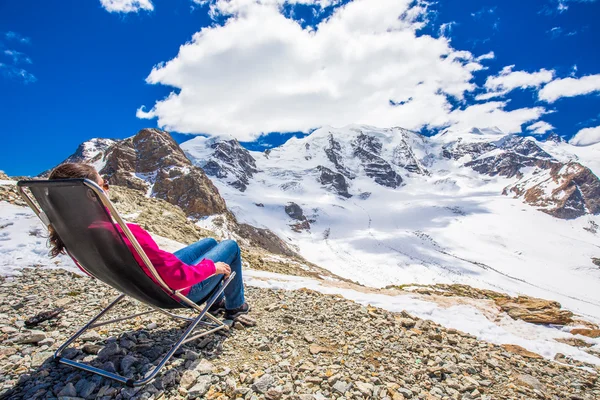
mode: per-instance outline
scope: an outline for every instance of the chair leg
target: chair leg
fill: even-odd
[[[155,378],[156,376],[177,350],[184,344],[188,342],[225,328],[225,324],[221,321],[206,312],[223,292],[225,288],[231,281],[233,277],[231,275],[216,292],[214,292],[200,313],[196,318],[186,318],[158,309],[154,309],[174,318],[189,320],[190,323],[185,331],[175,344],[171,348],[154,369],[142,379],[138,381],[82,363],[63,358],[61,355],[65,349],[87,330],[93,327],[107,324],[105,323],[94,323],[98,320],[123,299],[125,295],[121,294],[70,338],[55,352],[54,359],[58,362],[120,382],[131,387],[145,385]],[[210,327],[211,329],[200,334],[187,338],[199,324]],[[145,313],[139,313],[123,318],[119,318],[106,323],[121,321]],[[206,316],[217,323],[212,324],[202,321]]]

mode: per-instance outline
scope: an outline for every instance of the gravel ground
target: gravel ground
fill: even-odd
[[[514,354],[499,346],[480,341],[469,335],[410,316],[362,306],[337,296],[329,296],[306,290],[292,291],[277,291],[247,287],[247,298],[253,309],[246,325],[235,322],[227,332],[212,335],[187,344],[178,352],[156,380],[141,388],[128,388],[109,380],[54,363],[49,358],[60,343],[117,295],[113,290],[90,279],[59,270],[26,269],[21,276],[0,282],[0,398],[21,399],[59,398],[68,399],[188,399],[196,398],[219,399],[235,398],[256,399],[405,399],[600,399],[600,383],[596,371],[563,365],[556,362]],[[67,357],[111,369],[128,376],[137,377],[150,370],[181,331],[182,325],[156,313],[116,326],[100,327],[74,344],[76,349],[66,352]],[[64,308],[56,317],[28,329],[24,322],[37,313]],[[145,307],[128,301],[118,312],[142,311]]]

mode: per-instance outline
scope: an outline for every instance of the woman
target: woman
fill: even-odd
[[[191,300],[198,303],[203,302],[216,286],[222,276],[228,277],[232,269],[237,274],[225,289],[222,297],[215,302],[209,310],[213,315],[225,311],[225,319],[234,319],[243,314],[247,314],[250,308],[245,301],[242,274],[240,248],[234,240],[226,240],[219,243],[213,238],[205,238],[173,253],[160,250],[158,246],[149,233],[136,224],[127,223],[128,227],[139,243],[163,280],[172,288],[176,290],[182,289],[181,293],[185,295]],[[91,165],[79,163],[66,163],[56,167],[51,173],[48,179],[67,179],[84,178],[96,182],[106,193],[109,189],[109,185]],[[51,230],[49,240],[51,248],[50,255],[54,257],[65,252],[64,244],[55,232]],[[136,253],[128,240],[124,240],[138,259]],[[142,265],[141,260],[137,261]]]

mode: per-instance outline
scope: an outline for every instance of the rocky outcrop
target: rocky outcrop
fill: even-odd
[[[421,162],[416,156],[413,151],[411,147],[406,140],[406,134],[404,133],[404,138],[403,142],[394,148],[391,160],[393,164],[403,168],[410,172],[422,175],[429,175],[429,173],[425,167]]]
[[[335,172],[326,167],[320,165],[316,167],[318,172],[317,180],[323,185],[334,192],[343,197],[348,198],[352,197],[352,195],[348,193],[348,184],[345,177],[340,173]]]
[[[443,146],[442,151],[442,157],[449,159],[458,160],[465,156],[469,156],[473,159],[492,150],[497,149],[495,145],[489,142],[466,143],[460,138],[456,141]]]
[[[0,180],[10,180],[10,178],[2,171],[0,171]]]
[[[201,166],[207,174],[224,180],[230,185],[243,192],[247,189],[249,181],[258,170],[256,166],[256,161],[251,155],[248,150],[244,149],[237,140],[230,140],[226,141],[219,141],[211,144],[212,153],[209,159]]]
[[[577,218],[586,214],[600,214],[600,179],[588,168],[573,162],[565,164],[557,162],[550,162],[544,165],[550,167],[529,178],[521,181],[506,188],[505,193],[514,193],[515,197],[521,197],[529,204],[538,207],[543,211],[558,218],[567,219]]]
[[[100,166],[100,174],[106,176],[111,184],[138,190],[169,202],[182,208],[188,216],[199,217],[226,212],[226,205],[218,190],[206,175],[202,169],[193,165],[169,133],[158,129],[143,129],[131,138],[118,141],[99,139],[94,139],[81,145],[76,152],[65,161],[72,162],[85,162]]]
[[[507,299],[499,298],[495,300],[497,305],[510,316],[514,319],[518,319],[535,324],[548,324],[565,325],[573,322],[573,313],[569,311],[561,309],[560,303],[526,296],[518,296],[520,297]]]
[[[285,209],[286,215],[287,213],[289,217],[294,219],[300,221],[306,220],[306,217],[304,216],[302,208],[297,204],[293,202],[289,202],[285,207]]]
[[[382,145],[376,138],[361,133],[352,144],[355,156],[360,160],[365,172],[368,177],[373,178],[376,183],[391,188],[398,188],[402,183],[402,179],[394,170],[389,163],[377,155],[381,153]]]
[[[349,171],[345,166],[343,160],[343,156],[341,150],[341,146],[339,142],[335,140],[332,134],[329,134],[328,139],[328,145],[323,149],[328,159],[330,160],[337,170],[337,171],[350,179],[354,179],[354,174]]]
[[[285,211],[288,216],[298,222],[294,223],[290,225],[293,231],[300,232],[310,230],[310,223],[304,214],[302,208],[297,204],[293,202],[289,202],[285,207]]]

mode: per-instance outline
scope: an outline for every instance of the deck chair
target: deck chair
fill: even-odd
[[[184,344],[224,328],[225,324],[206,311],[219,297],[235,275],[235,271],[220,283],[204,302],[203,308],[183,295],[180,290],[171,289],[160,277],[148,257],[104,193],[96,183],[86,179],[67,179],[63,180],[41,180],[19,181],[17,187],[20,194],[47,228],[52,227],[64,243],[68,253],[78,266],[85,272],[122,293],[64,343],[54,354],[54,359],[58,362],[118,381],[131,387],[144,385],[154,378],[178,349]],[[189,325],[156,366],[141,379],[135,380],[82,363],[61,357],[65,349],[88,329],[125,320],[154,312],[159,312],[173,318],[188,321]],[[97,322],[111,309],[127,296],[148,305],[151,310],[102,322]],[[117,229],[118,225],[154,279],[148,276],[137,261]],[[167,310],[184,308],[199,313],[194,317],[186,317]],[[198,325],[207,328],[201,333],[192,333]],[[34,197],[37,206],[28,193]]]

